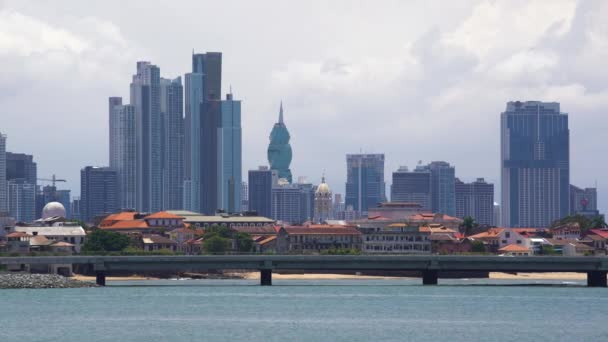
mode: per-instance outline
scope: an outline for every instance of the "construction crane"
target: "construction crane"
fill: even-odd
[[[55,187],[56,182],[68,182],[64,179],[57,179],[55,174],[53,174],[52,177],[52,179],[41,178],[37,178],[37,180],[42,181],[52,182],[52,186]]]

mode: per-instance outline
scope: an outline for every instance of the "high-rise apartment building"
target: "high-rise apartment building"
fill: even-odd
[[[184,151],[183,91],[181,77],[172,80],[160,78],[160,106],[162,126],[162,163],[163,167],[162,174],[163,193],[162,210],[178,210],[183,209]]]
[[[469,217],[473,217],[478,224],[491,226],[495,225],[494,218],[494,185],[486,182],[483,178],[478,178],[475,182],[465,183],[456,178],[455,182],[456,216],[460,218]]]
[[[139,61],[137,65],[137,72],[133,77],[130,89],[130,103],[135,107],[137,150],[137,189],[136,208],[140,211],[152,212],[161,210],[163,194],[162,173],[163,168],[162,161],[162,123],[160,103],[160,69],[149,62]]]
[[[283,107],[281,101],[278,122],[274,125],[270,135],[270,143],[267,151],[268,161],[272,170],[277,170],[279,178],[286,179],[290,184],[292,181],[292,174],[289,167],[292,159],[292,151],[290,143],[290,134],[284,122]]]
[[[358,212],[362,215],[367,215],[368,208],[375,207],[378,203],[386,201],[385,191],[384,170],[384,154],[347,154],[346,158],[347,164],[347,177],[345,203],[346,206],[352,206],[354,210]]]
[[[440,213],[452,216],[456,216],[455,199],[455,168],[448,163],[443,161],[433,161],[425,168],[430,171],[431,181],[431,208],[433,212]]]
[[[119,146],[120,140],[117,138],[120,137],[118,122],[114,113],[114,107],[122,105],[122,97],[109,97],[108,100],[109,137],[109,155],[109,164],[112,168],[112,165],[116,165],[119,163],[117,159],[120,157]],[[132,134],[135,135],[135,133]]]
[[[0,212],[8,212],[8,196],[6,176],[7,173],[6,168],[6,141],[7,137],[0,132]]]
[[[199,212],[205,212],[209,210],[217,211],[217,191],[212,195],[207,194],[208,188],[204,183],[209,180],[203,177],[209,167],[216,167],[216,165],[205,164],[205,159],[214,153],[203,143],[213,140],[216,145],[217,133],[213,133],[216,139],[205,136],[204,128],[208,131],[213,128],[204,126],[211,121],[218,121],[221,104],[219,100],[221,94],[222,54],[218,52],[208,52],[208,53],[192,55],[192,72],[185,75],[185,103],[184,136],[185,140],[184,149],[184,177],[183,206],[187,209]],[[215,113],[215,117],[211,118],[206,117],[209,110]],[[215,105],[206,104],[211,100],[217,101]],[[203,196],[207,199],[202,201]],[[213,127],[217,128],[217,124]]]
[[[278,177],[277,173],[264,166],[260,166],[257,170],[249,170],[248,175],[248,210],[257,212],[258,216],[268,217],[272,217],[272,195],[273,179]]]
[[[129,105],[114,105],[110,114],[110,150],[109,167],[115,170],[118,175],[119,207],[122,209],[136,209],[137,205],[137,146],[136,123],[136,113],[135,106]]]
[[[294,225],[304,223],[306,214],[301,210],[306,206],[302,203],[305,199],[302,190],[298,184],[291,184],[282,180],[277,184],[273,185],[272,190],[272,211],[271,218],[275,220]]]
[[[421,205],[422,210],[431,211],[432,207],[431,202],[431,175],[430,170],[418,168],[414,171],[409,171],[406,167],[402,167],[392,174],[391,197],[391,202],[416,203]]]
[[[8,194],[8,211],[10,215],[20,222],[31,222],[36,219],[35,211],[36,207],[35,204],[36,190],[35,186],[27,181],[23,178],[10,179],[7,184]]]
[[[218,201],[220,208],[232,213],[241,211],[242,162],[242,141],[241,118],[241,101],[234,100],[232,93],[226,95],[226,100],[221,102],[221,116],[218,122],[218,147],[219,151],[217,164],[220,171],[218,175],[219,196]]]
[[[30,184],[34,185],[34,188],[37,184],[37,165],[34,161],[32,155],[25,154],[21,153],[16,153],[6,152],[6,177],[7,181],[18,179],[23,179]]]
[[[81,170],[81,184],[80,211],[81,219],[86,222],[92,222],[97,216],[110,214],[118,211],[119,209],[118,174],[116,170],[104,167],[95,167],[87,166]]]
[[[501,114],[501,191],[502,223],[507,227],[547,227],[555,220],[568,215],[570,210],[569,201],[569,140],[568,115],[560,111],[560,104],[534,101],[522,102],[507,102],[506,111]]]
[[[597,188],[580,188],[574,185],[570,185],[570,215],[582,214],[592,216],[591,214],[596,212],[599,214],[597,207]]]

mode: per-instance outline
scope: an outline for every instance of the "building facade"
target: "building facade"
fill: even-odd
[[[391,197],[391,202],[412,203],[416,203],[420,205],[423,211],[424,210],[430,211],[432,207],[431,202],[431,175],[429,170],[423,169],[417,169],[414,171],[409,171],[406,167],[402,167],[392,174]]]
[[[120,202],[118,188],[118,174],[116,170],[105,167],[95,167],[87,166],[81,170],[81,190],[80,203],[81,219],[86,222],[93,222],[94,218],[102,215],[106,215],[117,212],[120,208],[119,204]]]
[[[584,214],[597,212],[599,214],[597,207],[597,188],[580,188],[574,185],[570,185],[570,215],[575,215],[578,213]]]
[[[292,159],[292,151],[290,143],[290,134],[284,122],[283,109],[282,102],[281,102],[278,122],[274,125],[270,135],[270,142],[267,153],[269,165],[272,170],[276,170],[279,178],[285,178],[290,184],[292,181],[292,175],[289,167]]]
[[[248,175],[248,210],[257,212],[258,215],[266,217],[272,217],[272,195],[273,179],[278,177],[277,173],[264,166],[260,166],[257,170],[249,170]]]
[[[347,154],[346,158],[347,164],[347,177],[345,203],[347,207],[350,205],[358,212],[364,216],[367,215],[368,208],[376,206],[379,203],[386,201],[385,191],[384,170],[384,154]]]
[[[508,227],[547,227],[554,221],[567,215],[570,210],[569,199],[569,140],[568,115],[560,111],[560,104],[534,101],[522,102],[507,102],[506,111],[501,114],[501,190],[502,224]]]
[[[304,196],[302,196],[302,191],[298,184],[289,184],[283,178],[279,183],[273,185],[271,195],[272,200],[271,205],[272,212],[271,213],[271,218],[278,221],[291,224],[299,224],[303,222],[303,218],[305,215],[302,210],[303,208],[303,203]]]
[[[241,212],[242,170],[242,141],[241,118],[241,101],[234,100],[232,94],[226,94],[226,100],[221,102],[221,116],[219,121],[218,134],[218,149],[219,149],[217,166],[221,170],[218,173],[219,196],[218,201],[220,208],[231,213]]]
[[[331,190],[328,185],[325,181],[325,177],[323,175],[321,183],[317,188],[315,192],[314,207],[314,221],[317,223],[323,223],[327,220],[333,218],[332,211],[333,213],[332,194]]]
[[[137,144],[136,121],[136,111],[135,106],[119,104],[112,107],[110,122],[110,150],[109,167],[115,170],[118,174],[119,204],[121,209],[135,209],[137,205]],[[109,98],[111,104],[113,98]],[[114,100],[115,104],[119,101]]]
[[[7,174],[6,167],[6,141],[7,137],[0,132],[0,212],[8,212],[8,196],[6,174]]]
[[[141,211],[159,211],[162,206],[162,192],[163,188],[162,179],[162,130],[160,84],[160,68],[148,62],[140,61],[137,64],[137,71],[132,80],[130,87],[130,102],[135,108],[137,148],[136,152],[137,174],[137,187],[136,208]]]
[[[35,185],[31,184],[23,178],[17,178],[8,181],[7,185],[8,195],[8,211],[10,215],[20,222],[31,222],[36,219],[35,211],[36,207],[35,204],[36,190]]]
[[[162,209],[183,209],[184,151],[184,133],[183,110],[183,88],[180,76],[172,80],[160,78],[160,106],[162,122],[162,160],[163,169],[162,171],[163,195]]]
[[[432,205],[431,210],[436,213],[441,213],[452,216],[456,216],[455,197],[455,168],[448,163],[443,161],[433,161],[424,169],[429,170],[431,179],[431,197]]]
[[[460,179],[456,178],[455,185],[456,207],[456,216],[460,218],[469,217],[473,217],[478,224],[491,226],[495,225],[494,218],[494,185],[486,182],[483,178],[478,178],[475,182],[467,183],[462,182]]]

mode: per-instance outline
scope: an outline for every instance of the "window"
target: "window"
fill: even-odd
[[[510,232],[505,232],[505,236],[506,238],[510,238]]]

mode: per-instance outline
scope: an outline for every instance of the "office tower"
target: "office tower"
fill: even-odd
[[[82,220],[82,217],[80,207],[81,202],[79,196],[75,196],[72,200],[71,207],[71,211],[72,219],[75,220]],[[118,189],[118,190],[119,202],[120,200],[120,189]],[[117,176],[119,176],[118,174],[117,172]]]
[[[314,187],[312,183],[310,183],[304,179],[300,179],[297,184],[293,184],[300,190],[300,198],[301,196],[300,205],[300,217],[299,222],[311,221],[314,219],[315,195],[316,187]]]
[[[7,137],[0,132],[0,212],[8,212],[8,197],[6,176],[7,172],[6,158],[6,141]]]
[[[591,217],[599,215],[599,212],[597,208],[597,188],[580,188],[574,185],[570,185],[570,215],[574,215],[578,214],[587,216]]]
[[[273,179],[278,177],[277,173],[264,166],[260,166],[257,170],[249,170],[248,175],[248,199],[249,211],[255,211],[259,216],[268,217],[272,217],[272,195]]]
[[[122,106],[122,97],[109,97],[108,102],[109,136],[109,163],[110,167],[119,163],[117,159],[120,158],[119,150],[119,146],[120,140],[118,139],[120,136],[118,123],[115,116],[114,111],[114,106]]]
[[[180,76],[172,80],[160,78],[161,105],[162,131],[162,166],[163,198],[162,209],[166,210],[170,209],[175,210],[183,209],[183,187],[184,171],[183,167],[184,155],[184,135],[183,112],[183,88]]]
[[[248,200],[249,196],[248,187],[248,183],[246,182],[242,182],[241,189],[241,211],[244,212],[249,211]]]
[[[496,226],[502,226],[501,213],[501,208],[499,204],[495,203],[494,202],[493,213],[493,225]]]
[[[419,170],[427,170],[430,172],[431,180],[431,208],[433,212],[440,213],[452,216],[456,216],[455,201],[455,168],[448,163],[443,161],[433,161],[425,167],[420,167]]]
[[[406,166],[400,168],[392,174],[391,197],[391,202],[414,203],[419,203],[424,211],[432,211],[431,198],[431,171],[424,168],[418,168],[414,171],[409,171]]]
[[[325,178],[323,175],[321,184],[316,188],[315,195],[315,206],[314,221],[318,223],[322,223],[327,220],[332,218],[333,207],[332,202],[332,194],[328,184],[325,182]]]
[[[303,207],[302,201],[306,200],[302,190],[298,184],[290,184],[283,178],[281,178],[278,183],[273,185],[272,190],[272,211],[271,218],[278,221],[281,221],[286,224],[290,224],[294,225],[304,223],[306,214],[302,211]]]
[[[226,95],[226,100],[221,102],[221,116],[218,122],[218,147],[219,151],[217,164],[220,171],[218,175],[219,195],[218,202],[221,208],[232,213],[241,211],[242,161],[242,143],[241,120],[241,101],[234,100],[232,93]]]
[[[117,212],[119,209],[118,178],[117,171],[107,167],[97,167],[87,166],[81,170],[81,190],[80,203],[81,219],[86,222],[92,222],[98,216]]]
[[[8,211],[10,215],[20,222],[31,222],[35,220],[35,202],[36,190],[35,186],[27,181],[23,178],[10,179],[7,184],[8,194]]]
[[[110,121],[112,128],[110,136],[111,153],[109,167],[117,172],[118,177],[119,205],[120,209],[136,209],[137,205],[137,147],[136,124],[136,111],[135,106],[129,105],[115,105],[112,109]]]
[[[384,170],[384,154],[347,154],[347,177],[345,203],[346,206],[352,206],[354,210],[358,212],[362,215],[367,215],[368,208],[377,206],[377,204],[386,200],[385,193]]]
[[[490,226],[495,224],[494,219],[494,185],[486,182],[483,178],[478,178],[475,182],[469,183],[465,183],[456,177],[455,184],[456,212],[456,216],[460,218],[469,217],[474,218],[477,223],[481,225],[486,225]]]
[[[192,73],[185,74],[185,89],[184,148],[184,175],[183,206],[187,209],[200,212],[204,211],[201,199],[204,195],[203,173],[207,167],[202,159],[203,153],[203,120],[206,108],[206,102],[213,100],[219,100],[221,92],[221,74],[222,54],[218,52],[210,52],[203,54],[192,54]]]
[[[37,186],[37,165],[34,161],[32,155],[17,153],[6,152],[6,177],[7,181],[17,179],[23,179],[30,184]]]
[[[289,143],[290,139],[290,135],[286,126],[284,123],[282,102],[281,101],[278,122],[274,125],[270,135],[270,143],[267,152],[269,164],[272,170],[277,170],[279,178],[285,178],[290,184],[292,181],[292,176],[291,171],[289,168],[292,158],[292,150]]]
[[[534,101],[522,102],[507,102],[506,111],[501,114],[501,200],[503,224],[508,227],[547,227],[554,221],[569,214],[569,140],[568,115],[560,112],[560,104],[554,102],[550,103]]]
[[[71,204],[71,190],[60,189],[62,190],[57,189],[56,191],[55,189],[55,201],[56,201],[62,204],[65,209],[66,216],[64,216],[68,219],[72,219]]]
[[[162,124],[160,108],[160,69],[149,62],[139,61],[137,65],[137,72],[134,76],[130,87],[131,93],[131,103],[135,108],[137,148],[137,187],[136,208],[140,211],[152,212],[162,210],[162,165]]]

